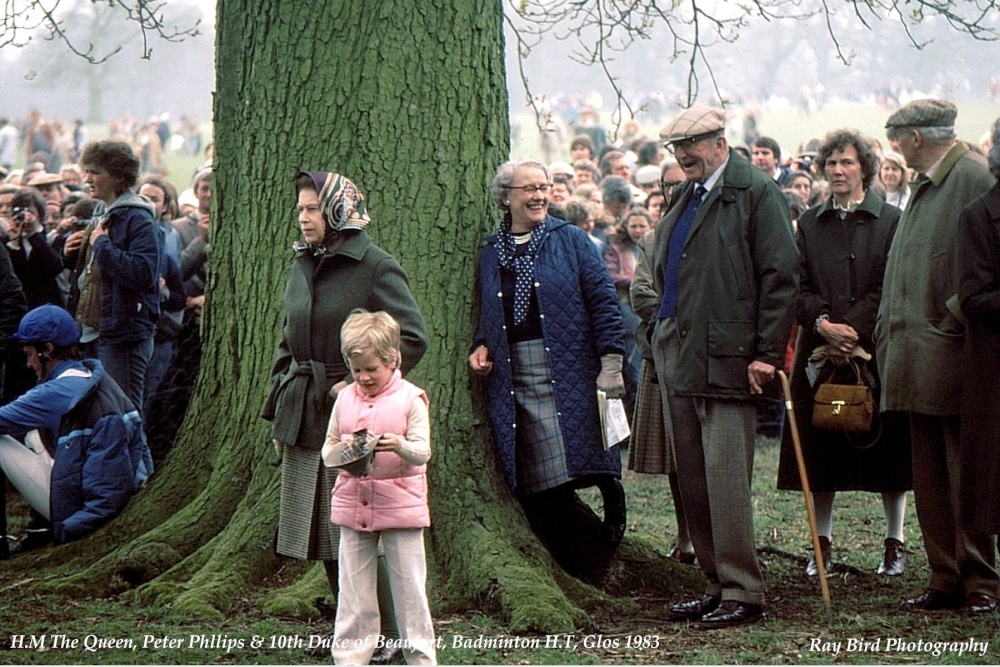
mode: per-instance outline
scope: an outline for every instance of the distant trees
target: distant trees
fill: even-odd
[[[0,13],[0,48],[19,50],[0,72],[8,114],[16,114],[33,107],[43,107],[44,114],[99,122],[127,112],[142,116],[173,109],[206,118],[209,114],[213,76],[214,26],[202,24],[201,10],[190,0],[163,2],[113,0],[98,3],[87,0],[29,0],[6,3]]]

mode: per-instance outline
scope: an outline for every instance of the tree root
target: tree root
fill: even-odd
[[[336,602],[333,598],[323,563],[316,563],[303,576],[293,583],[275,592],[270,600],[264,604],[263,610],[267,615],[309,621],[323,617],[321,606],[335,607]]]

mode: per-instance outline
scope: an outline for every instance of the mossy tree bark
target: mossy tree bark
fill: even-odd
[[[62,575],[40,585],[71,592],[125,591],[150,604],[170,602],[174,611],[205,619],[222,618],[239,587],[259,581],[278,566],[272,547],[277,513],[278,477],[267,424],[258,417],[282,320],[281,294],[297,229],[291,178],[300,168],[338,171],[352,177],[367,194],[374,239],[402,262],[431,331],[431,346],[412,376],[431,396],[434,455],[430,467],[433,527],[428,534],[439,593],[450,608],[474,607],[497,612],[513,630],[567,631],[587,621],[579,604],[595,593],[558,572],[531,533],[497,470],[489,429],[467,368],[476,251],[482,237],[496,222],[486,191],[495,167],[507,157],[509,136],[501,3],[434,0],[418,3],[390,0],[373,3],[220,0],[218,11],[218,90],[215,97],[216,167],[210,286],[204,326],[205,354],[195,396],[179,438],[161,470],[118,520],[88,539],[38,557]],[[323,580],[313,571],[293,591],[323,590]],[[298,611],[307,614],[312,605],[305,599]]]

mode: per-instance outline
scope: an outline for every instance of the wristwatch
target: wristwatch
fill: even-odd
[[[825,320],[829,321],[830,319],[829,314],[823,313],[817,317],[814,323],[814,331],[819,332],[819,326],[821,321]]]

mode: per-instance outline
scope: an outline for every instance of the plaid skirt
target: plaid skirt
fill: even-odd
[[[515,343],[512,347],[512,377],[516,414],[516,463],[519,493],[533,493],[556,487],[569,481],[564,440],[558,418],[558,412],[542,339]]]
[[[653,362],[645,358],[642,363],[638,385],[629,444],[628,468],[636,472],[651,474],[671,474],[675,472],[675,462],[666,433],[661,392]]]
[[[322,461],[320,451],[293,446],[285,446],[282,460],[278,530],[276,551],[280,554],[303,560],[337,560],[340,534],[339,527],[332,524],[330,517],[332,492],[336,479],[336,470],[325,466]]]

